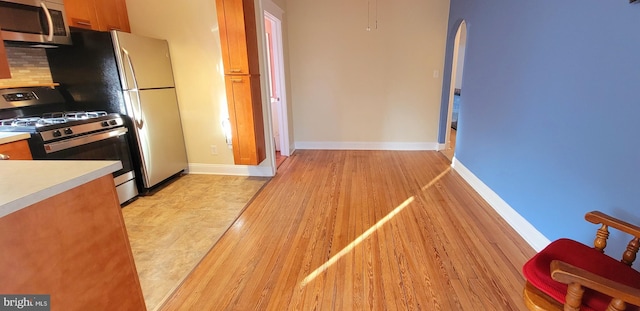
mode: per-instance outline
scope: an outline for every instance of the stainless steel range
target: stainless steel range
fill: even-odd
[[[57,109],[65,106],[64,99],[58,90],[49,88],[22,88],[0,90],[0,131],[9,132],[27,132],[31,134],[28,143],[34,160],[118,160],[122,162],[123,169],[113,173],[120,204],[130,200],[138,194],[135,179],[128,139],[128,129],[124,117],[118,114],[101,111],[53,111],[48,109]]]

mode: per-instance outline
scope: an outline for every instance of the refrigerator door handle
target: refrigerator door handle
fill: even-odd
[[[141,101],[140,94],[138,90],[135,91],[135,92],[137,99],[138,113],[134,112],[133,113],[135,124],[138,129],[142,129],[144,125],[144,120],[142,120],[142,118],[141,113],[142,115]],[[140,115],[140,117],[137,116]]]
[[[132,106],[132,114],[136,127],[141,130],[144,125],[144,122],[141,117],[136,116],[141,113],[141,100],[138,87],[137,80],[135,72],[131,58],[129,53],[126,49],[122,48],[123,59],[125,59],[128,67],[131,73],[133,84],[134,89],[130,89],[127,91],[134,91],[137,97],[137,108],[138,114],[135,110]]]

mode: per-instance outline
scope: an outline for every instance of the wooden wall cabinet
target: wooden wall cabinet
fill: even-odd
[[[10,66],[9,65],[5,47],[3,39],[1,33],[0,34],[0,40],[2,40],[0,46],[0,79],[6,79],[11,78]]]
[[[255,16],[255,9],[253,0],[216,0],[222,47],[223,62],[225,74],[259,74],[259,62],[257,40],[257,30]]]
[[[257,165],[266,158],[262,101],[260,85],[260,75],[256,20],[254,0],[216,0],[217,14],[220,31],[222,53],[230,121],[232,129],[232,140],[235,164],[248,165]]]
[[[130,27],[125,0],[93,0],[97,14],[99,30],[109,31],[112,30],[117,30],[126,32],[130,32]]]
[[[67,19],[69,26],[73,27],[89,29],[101,31],[119,30],[121,31],[130,32],[130,28],[125,0],[65,0],[65,8]]]
[[[27,140],[22,140],[4,144],[0,144],[0,155],[1,155],[8,156],[10,160],[32,160],[32,157]],[[4,156],[0,156],[1,159]]]

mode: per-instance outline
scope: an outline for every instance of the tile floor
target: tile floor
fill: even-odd
[[[247,204],[270,178],[208,175],[184,175],[164,187],[151,196],[143,196],[126,206],[122,210],[143,292],[148,310],[157,310],[175,289],[199,262],[237,217]]]

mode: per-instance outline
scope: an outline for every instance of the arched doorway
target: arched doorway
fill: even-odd
[[[445,143],[445,148],[441,152],[451,160],[455,154],[455,146],[458,127],[459,115],[462,92],[462,80],[464,65],[464,59],[466,52],[467,31],[466,22],[462,21],[457,30],[454,41],[454,45],[451,77],[449,95],[449,99],[446,126]]]

